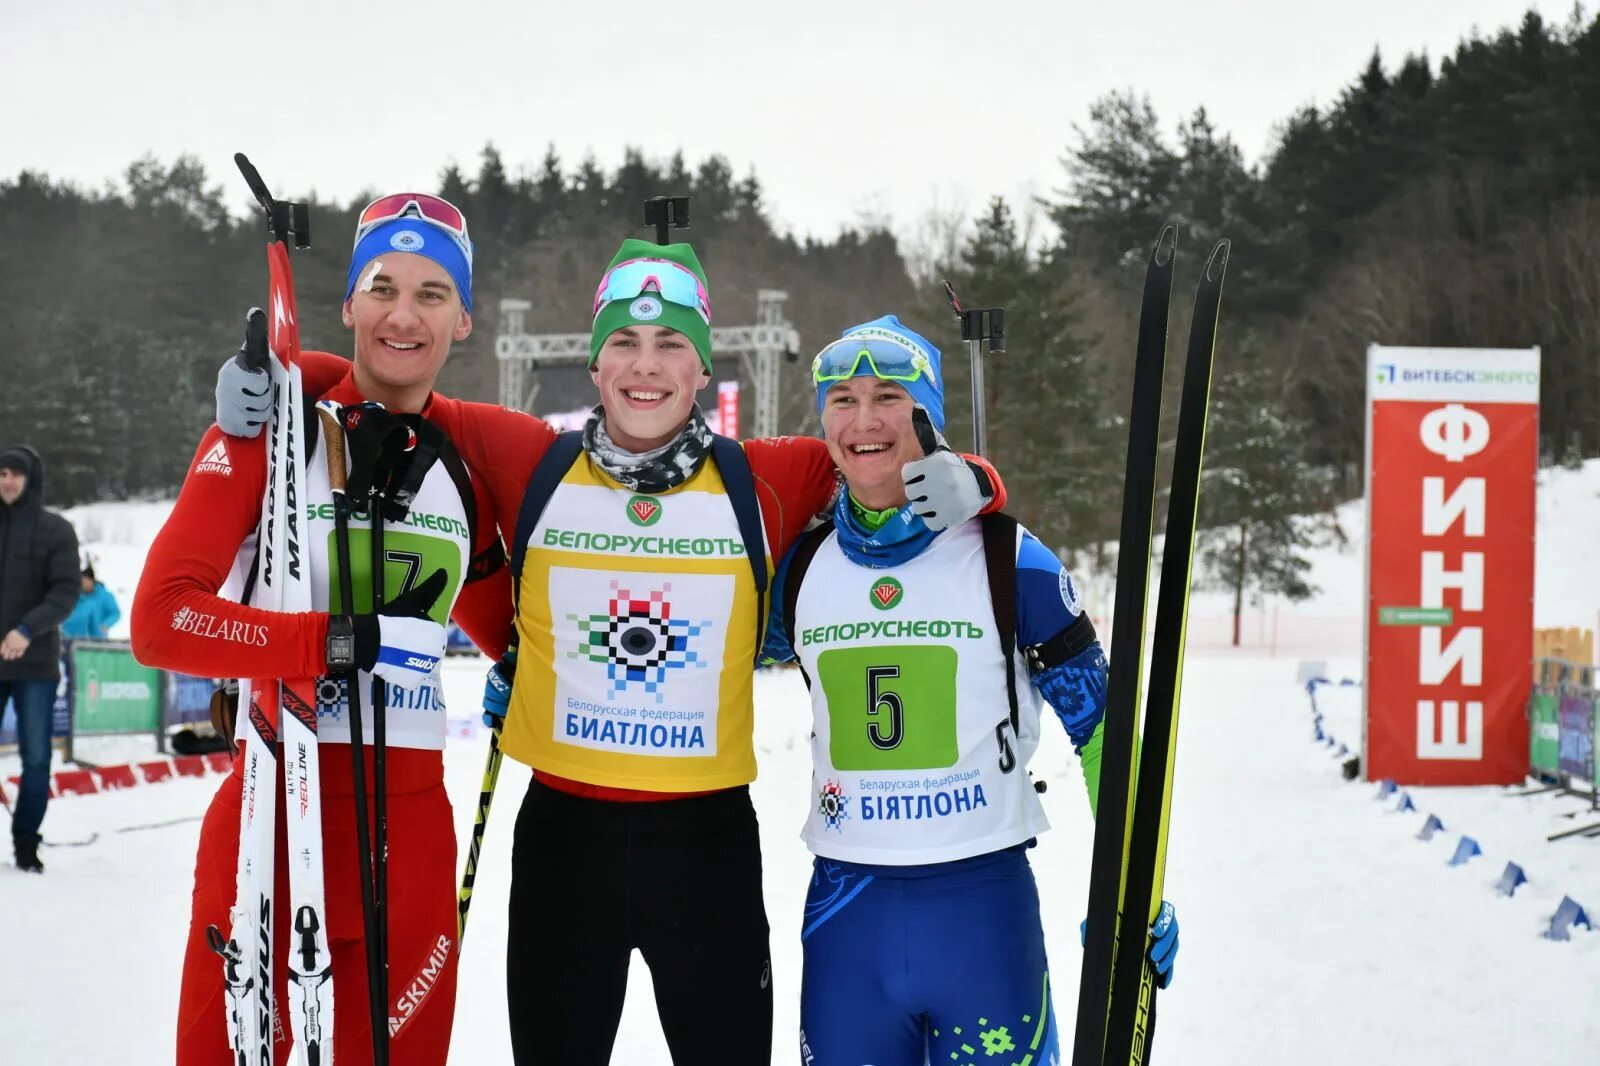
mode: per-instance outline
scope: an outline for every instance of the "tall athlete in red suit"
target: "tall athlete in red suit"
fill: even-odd
[[[369,206],[357,235],[342,318],[354,335],[355,363],[338,360],[339,374],[306,386],[306,396],[351,405],[373,400],[414,425],[425,418],[450,440],[423,478],[407,518],[386,532],[385,614],[345,615],[365,691],[374,675],[390,683],[387,744],[390,912],[390,986],[385,994],[393,1063],[433,1066],[447,1059],[456,984],[455,831],[441,776],[445,708],[436,673],[422,677],[385,665],[393,652],[437,657],[443,650],[443,620],[452,615],[486,654],[499,655],[508,641],[510,592],[496,525],[498,507],[486,480],[462,464],[457,443],[470,424],[489,437],[526,435],[535,421],[494,406],[459,402],[431,391],[451,346],[471,332],[470,245],[458,210],[425,194],[400,194]],[[316,611],[284,614],[251,607],[256,532],[266,480],[265,440],[228,437],[215,425],[204,434],[172,514],[150,549],[133,607],[131,638],[140,661],[192,674],[242,678],[319,677],[329,672],[328,638],[335,580],[330,564],[332,517],[326,453],[319,439],[308,442],[305,512]],[[205,941],[209,925],[227,930],[234,897],[241,785],[238,760],[205,815],[199,849],[177,1029],[177,1062],[186,1066],[225,1066],[234,1062],[226,1042],[223,964]],[[334,970],[336,1061],[351,1066],[372,1060],[350,756],[329,751],[321,761],[327,921]],[[290,1056],[283,978],[291,927],[282,859],[277,885],[275,1062]],[[337,746],[350,743],[343,700],[319,705],[320,743]],[[371,586],[370,553],[352,551],[357,611]],[[412,589],[397,555],[420,559],[421,586]]]

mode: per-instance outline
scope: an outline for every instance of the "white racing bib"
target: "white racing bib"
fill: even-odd
[[[1014,654],[1020,729],[1012,733],[1003,658],[989,594],[980,526],[974,519],[943,533],[917,558],[891,569],[870,569],[848,561],[832,533],[820,546],[803,578],[794,609],[794,647],[806,674],[813,706],[813,779],[809,813],[802,836],[815,855],[846,861],[890,865],[938,863],[984,854],[1026,841],[1048,828],[1047,818],[1025,770],[1040,737],[1040,705],[1020,654]]]

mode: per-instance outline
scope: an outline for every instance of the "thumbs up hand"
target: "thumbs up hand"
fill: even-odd
[[[924,456],[903,465],[902,474],[907,496],[913,510],[931,530],[939,531],[976,516],[993,494],[993,488],[986,473],[951,450],[922,405],[917,404],[912,416],[913,425]]]

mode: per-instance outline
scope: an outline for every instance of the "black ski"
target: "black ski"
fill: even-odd
[[[1125,867],[1124,888],[1106,1028],[1105,1064],[1140,1066],[1148,1060],[1153,1037],[1157,974],[1148,957],[1149,931],[1162,901],[1194,542],[1220,302],[1230,245],[1225,239],[1214,247],[1198,287],[1188,342],[1151,651],[1137,787]]]
[[[1139,321],[1119,545],[1111,651],[1101,752],[1101,768],[1087,912],[1087,920],[1072,1060],[1074,1066],[1101,1066],[1132,802],[1135,738],[1138,734],[1144,631],[1151,546],[1165,352],[1175,256],[1176,228],[1170,223],[1162,228],[1148,263]]]

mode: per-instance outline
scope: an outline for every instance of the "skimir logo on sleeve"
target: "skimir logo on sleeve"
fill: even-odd
[[[666,597],[672,587],[670,581],[640,597],[613,579],[607,613],[584,616],[569,614],[567,619],[577,625],[579,646],[567,656],[605,666],[613,697],[625,695],[634,685],[655,696],[658,704],[665,701],[664,685],[672,672],[691,668],[704,669],[708,663],[696,648],[697,640],[713,624],[709,621],[693,622],[672,617],[672,604]]]
[[[627,511],[628,517],[633,524],[642,527],[647,527],[657,524],[662,514],[662,506],[658,500],[648,495],[634,495],[627,501]]]
[[[873,583],[870,589],[870,599],[873,606],[880,610],[888,610],[898,605],[903,599],[903,587],[899,581],[892,577],[885,576]]]

